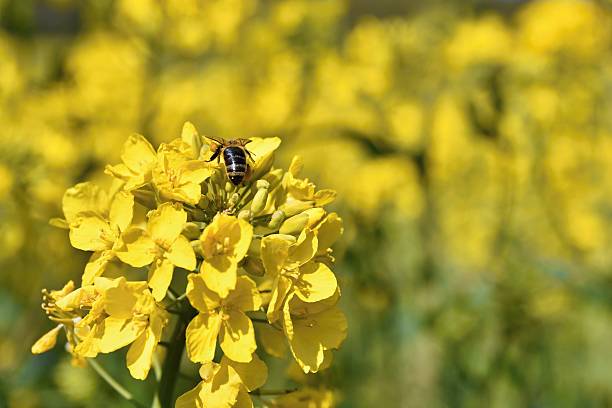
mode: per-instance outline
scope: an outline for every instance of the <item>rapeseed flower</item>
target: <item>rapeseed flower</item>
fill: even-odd
[[[335,305],[340,293],[337,281],[330,267],[334,261],[330,247],[342,233],[342,221],[336,213],[328,213],[320,207],[335,200],[335,191],[317,189],[311,181],[297,177],[303,165],[298,157],[294,159],[288,172],[274,167],[274,154],[280,143],[279,138],[252,138],[248,146],[250,174],[238,187],[229,183],[222,163],[207,163],[210,147],[191,123],[185,123],[180,137],[155,149],[143,136],[133,135],[124,144],[120,163],[105,169],[114,179],[108,192],[91,183],[80,183],[66,191],[63,198],[64,219],[53,219],[52,224],[69,230],[69,238],[75,248],[95,252],[86,266],[80,288],[70,281],[61,291],[44,291],[43,308],[56,325],[32,346],[32,352],[38,354],[54,348],[63,329],[74,362],[81,366],[92,362],[97,356],[127,347],[126,366],[133,378],[144,380],[148,376],[159,343],[164,343],[167,351],[161,374],[158,401],[163,406],[171,405],[173,395],[168,384],[174,384],[184,349],[190,361],[200,364],[201,382],[176,400],[176,407],[253,407],[251,395],[267,381],[267,367],[257,354],[258,342],[253,322],[257,322],[263,346],[272,356],[281,357],[287,345],[304,372],[317,372],[331,363],[331,349],[338,348],[346,334],[346,321]],[[182,285],[175,268],[188,271]],[[112,260],[114,278],[103,276]],[[172,327],[173,333],[165,335],[165,327]],[[140,216],[148,208],[145,220]]]

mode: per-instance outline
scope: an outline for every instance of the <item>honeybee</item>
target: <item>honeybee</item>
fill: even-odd
[[[211,148],[215,152],[207,162],[210,162],[216,159],[219,161],[222,155],[228,177],[232,184],[237,186],[250,176],[251,168],[247,161],[247,155],[254,162],[252,154],[245,147],[251,140],[242,138],[229,140],[218,138],[206,137],[212,141]]]

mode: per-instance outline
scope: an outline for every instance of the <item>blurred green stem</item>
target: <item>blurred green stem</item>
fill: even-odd
[[[133,395],[122,386],[101,366],[93,359],[89,359],[88,362],[92,368],[96,371],[99,376],[104,380],[119,394],[125,399],[131,402],[135,406],[141,408],[145,408],[145,406],[134,399]]]
[[[185,332],[188,323],[197,313],[188,302],[183,301],[178,304],[181,306],[181,313],[178,318],[168,345],[166,356],[163,363],[162,372],[154,407],[159,406],[163,408],[171,408],[174,403],[173,399],[175,386],[180,369],[180,365],[185,346]]]

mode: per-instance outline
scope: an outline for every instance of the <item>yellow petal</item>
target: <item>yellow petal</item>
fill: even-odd
[[[255,137],[250,139],[252,141],[248,144],[247,149],[254,157],[255,161],[253,171],[253,178],[258,179],[270,169],[272,165],[274,156],[274,152],[279,146],[281,142],[281,139],[277,137],[267,138],[257,138]]]
[[[104,320],[104,329],[103,334],[100,340],[100,351],[103,353],[109,353],[119,349],[135,341],[146,328],[146,323],[142,321],[120,319],[112,317],[109,317]]]
[[[35,342],[35,343],[31,348],[31,352],[34,354],[40,354],[45,352],[55,347],[57,340],[58,335],[63,325],[58,325],[45,334]]]
[[[226,356],[232,360],[239,362],[247,362],[251,361],[253,353],[257,347],[255,340],[253,325],[250,319],[243,312],[234,310],[228,312],[229,317],[223,323],[219,337],[220,345]]]
[[[343,232],[343,224],[342,220],[337,213],[330,213],[317,228],[318,246],[319,250],[324,250],[331,247],[339,238]]]
[[[318,246],[318,241],[314,232],[309,229],[304,229],[300,234],[295,245],[291,247],[287,261],[290,264],[302,265],[309,261],[316,254]]]
[[[106,193],[93,183],[87,182],[83,183],[80,183],[66,190],[62,200],[62,207],[65,218],[69,223],[73,221],[78,213],[83,212],[92,212],[100,214],[104,214],[106,212],[108,204],[108,199]]]
[[[160,301],[163,300],[172,280],[174,266],[169,260],[158,260],[152,264],[149,272],[148,283],[152,291],[153,296],[156,301]]]
[[[118,319],[130,319],[133,314],[133,310],[138,300],[136,294],[125,284],[125,278],[118,278],[118,282],[117,286],[108,288],[103,294],[104,309],[108,315]]]
[[[82,277],[82,285],[89,285],[93,284],[94,279],[102,275],[106,269],[107,265],[114,257],[113,251],[109,250],[106,250],[93,253],[85,267],[84,273]]]
[[[156,162],[156,152],[148,141],[141,135],[135,134],[130,136],[124,144],[121,159],[130,170],[137,174],[141,174],[147,172]]]
[[[292,321],[293,334],[289,340],[290,348],[294,357],[305,373],[316,372],[320,369],[325,359],[325,355],[324,351],[333,348],[338,348],[346,337],[347,325],[345,316],[336,306],[320,313],[299,318]],[[285,318],[285,324],[289,322]]]
[[[150,369],[154,349],[157,341],[153,336],[149,334],[149,329],[147,329],[131,344],[126,357],[126,365],[132,377],[136,379],[143,380],[147,377]]]
[[[187,214],[182,208],[180,204],[164,203],[159,206],[156,210],[151,211],[148,215],[149,219],[147,225],[147,229],[152,239],[156,242],[165,244],[164,247],[169,247],[177,238],[180,234],[187,220]]]
[[[235,369],[248,391],[252,391],[263,386],[266,383],[268,375],[268,369],[265,363],[254,353],[251,361],[247,363],[241,363],[233,361],[224,356],[221,361],[221,364],[227,364]]]
[[[195,158],[199,158],[201,148],[203,143],[202,138],[198,133],[194,125],[190,122],[185,122],[182,129],[181,136],[182,141],[186,143],[191,147],[192,153],[191,157]]]
[[[240,389],[236,398],[236,401],[232,408],[253,408],[253,403],[251,398],[246,388],[243,386],[244,387],[240,387]]]
[[[234,290],[230,292],[226,299],[222,302],[226,305],[231,305],[232,308],[244,311],[253,311],[258,310],[261,306],[262,300],[256,285],[251,279],[245,276],[242,276],[237,278],[236,286]]]
[[[175,408],[230,408],[236,406],[237,397],[242,384],[239,376],[231,366],[224,366],[219,368],[210,381],[202,381],[194,389],[179,397],[176,402]]]
[[[165,255],[175,266],[180,267],[187,270],[192,271],[196,268],[196,259],[194,251],[188,239],[182,235],[179,235]]]
[[[87,251],[100,251],[111,248],[117,237],[107,221],[99,215],[95,213],[80,213],[70,224],[70,231],[69,235],[72,246],[79,249]]]
[[[289,249],[293,243],[276,234],[274,234],[263,238],[261,244],[261,258],[267,273],[269,276],[274,277],[280,272],[288,257]]]
[[[190,390],[178,397],[175,403],[175,408],[205,408],[204,401],[200,395],[206,393],[202,390],[206,382],[202,381],[194,388]],[[231,407],[232,406],[228,404],[222,408]]]
[[[158,251],[157,245],[155,243],[145,231],[139,228],[133,227],[127,230],[122,236],[121,239],[123,243],[120,248],[115,251],[116,255],[121,261],[134,267],[142,267],[152,263]]]
[[[235,261],[239,261],[246,255],[252,239],[253,231],[252,226],[246,221],[224,214],[218,214],[208,226],[204,230],[200,238],[202,249],[205,259],[209,259],[222,254],[227,257],[233,258]]]
[[[202,313],[208,313],[220,306],[220,298],[216,293],[207,288],[201,274],[192,273],[188,275],[188,282],[186,290],[187,296],[192,306]]]
[[[229,292],[235,288],[237,279],[237,264],[228,258],[220,257],[215,257],[209,262],[205,261],[202,263],[200,272],[207,287],[216,293],[222,298],[228,297]]]
[[[285,355],[287,347],[287,343],[283,332],[267,324],[258,324],[256,326],[260,342],[266,352],[274,357],[283,358]]]
[[[191,361],[200,363],[212,361],[214,357],[217,337],[219,333],[221,325],[221,316],[217,313],[206,314],[202,312],[191,320],[186,330],[186,345],[188,357]]]
[[[287,296],[293,287],[293,284],[291,280],[285,276],[279,275],[276,280],[276,283],[274,287],[268,308],[267,313],[267,317],[270,322],[273,322],[279,319],[281,311]]]
[[[321,207],[331,203],[334,201],[337,195],[336,191],[329,189],[323,189],[318,191],[314,194],[314,198],[317,206]]]
[[[97,296],[95,288],[92,286],[83,286],[64,296],[60,299],[56,301],[56,306],[60,309],[64,311],[68,311],[79,310],[83,306],[91,306]]]
[[[300,267],[300,277],[295,286],[296,293],[299,298],[306,302],[317,302],[329,298],[335,294],[337,287],[337,281],[334,274],[325,264],[313,262],[309,263]]]
[[[121,231],[125,231],[132,221],[134,201],[134,197],[130,192],[120,191],[114,197],[110,207],[109,218],[111,225],[117,228]]]
[[[150,316],[150,325],[131,346],[128,351],[126,358],[126,363],[132,377],[141,380],[146,379],[152,363],[153,354],[161,337],[163,327],[165,324],[165,320],[163,316],[158,314]]]
[[[181,183],[184,184],[191,183],[197,186],[199,190],[200,184],[207,179],[214,173],[215,169],[208,164],[204,161],[198,160],[191,160],[182,164],[181,169],[182,170],[181,177]]]

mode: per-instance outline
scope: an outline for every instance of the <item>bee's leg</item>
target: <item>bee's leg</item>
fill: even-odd
[[[253,173],[252,168],[251,166],[247,164],[247,168],[242,183],[245,184],[249,181]]]
[[[218,146],[215,151],[211,158],[208,160],[205,161],[207,162],[211,162],[216,159],[218,159],[219,162],[220,156],[220,155],[222,148],[221,146]]]
[[[255,162],[254,156],[256,155],[253,153],[252,153],[246,149],[244,149],[245,152],[252,161]]]

